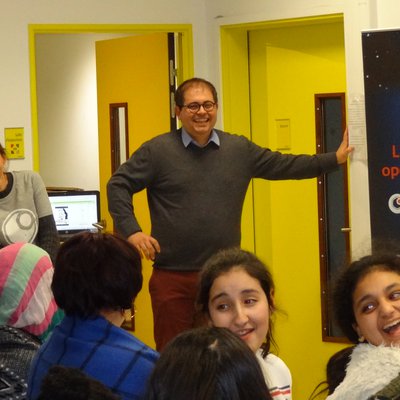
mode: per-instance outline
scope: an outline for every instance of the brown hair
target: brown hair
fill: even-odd
[[[0,142],[0,156],[1,156],[5,159],[7,159],[7,155],[5,149]]]
[[[55,300],[59,307],[64,310],[67,315],[77,315],[81,317],[97,316],[102,309],[118,310],[130,308],[134,300],[142,287],[142,269],[140,255],[133,245],[124,239],[108,233],[93,233],[85,232],[74,235],[61,246],[56,259],[52,284],[52,288]]]
[[[275,308],[274,305],[273,293],[275,287],[271,273],[266,266],[257,256],[252,253],[239,248],[230,248],[221,250],[209,258],[206,262],[201,271],[196,303],[196,311],[201,315],[209,315],[209,310],[208,305],[211,287],[216,279],[221,275],[236,267],[240,267],[250,276],[257,280],[262,288],[267,298],[271,310]],[[261,356],[265,357],[270,351],[271,344],[275,344],[272,334],[272,330],[273,322],[270,314],[269,329],[266,337],[266,341],[262,347],[263,351]],[[196,319],[201,320],[198,314]]]
[[[216,89],[212,83],[204,79],[195,77],[190,79],[189,79],[180,84],[175,93],[175,102],[176,106],[182,108],[184,104],[184,96],[186,91],[190,88],[196,86],[204,86],[208,87],[212,94],[214,102],[218,105],[218,97]]]

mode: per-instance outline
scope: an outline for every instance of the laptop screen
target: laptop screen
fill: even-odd
[[[97,229],[92,225],[100,221],[100,210],[99,191],[50,191],[48,194],[52,209],[57,229],[60,235],[67,235],[85,231],[97,231]]]

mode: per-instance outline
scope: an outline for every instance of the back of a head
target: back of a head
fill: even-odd
[[[64,310],[66,314],[71,316],[90,317],[98,315],[101,310],[111,310],[130,309],[133,301],[141,289],[143,281],[140,256],[136,249],[126,240],[114,235],[106,233],[94,233],[84,232],[73,236],[60,247],[55,263],[55,271],[52,286],[55,299],[59,307]]]
[[[49,369],[48,373],[44,379],[41,386],[41,391],[37,400],[117,400],[121,398],[112,392],[111,390],[100,382],[88,376],[78,369],[66,367],[59,365],[55,365]]]
[[[243,341],[226,328],[204,327],[182,333],[169,343],[163,351],[149,382],[149,387],[146,400],[238,400],[271,399],[261,368],[254,354]]]
[[[7,325],[22,329],[42,340],[46,337],[53,324],[58,322],[62,317],[57,311],[57,307],[54,301],[51,285],[54,270],[49,255],[42,249],[34,244],[26,243],[14,243],[0,249],[0,325]]]

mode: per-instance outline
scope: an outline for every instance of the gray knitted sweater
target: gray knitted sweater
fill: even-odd
[[[143,144],[116,172],[110,180],[107,187],[109,210],[113,218],[116,230],[125,237],[141,230],[139,223],[135,217],[132,202],[132,195],[146,188],[151,217],[152,229],[151,235],[158,240],[162,251],[155,258],[154,267],[179,271],[190,271],[199,270],[207,258],[219,249],[240,245],[241,233],[241,216],[243,203],[248,186],[252,178],[260,178],[272,180],[311,178],[337,168],[336,153],[330,153],[312,156],[283,154],[260,147],[242,136],[234,135],[216,130],[220,140],[220,147],[211,141],[206,147],[201,148],[191,144],[185,149],[181,137],[181,129],[158,136]]]
[[[7,400],[17,399],[21,400],[26,399],[27,387],[27,380],[30,364],[40,345],[40,341],[36,338],[20,329],[2,325],[0,327],[0,399],[9,399]]]

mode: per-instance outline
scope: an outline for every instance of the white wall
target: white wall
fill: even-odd
[[[366,146],[366,132],[364,115],[364,92],[361,35],[362,30],[375,27],[376,15],[376,10],[374,2],[362,1],[351,1],[346,4],[345,13],[345,44],[347,79],[347,110],[350,140],[355,142],[354,136],[360,134],[360,138],[354,144],[355,148],[354,153],[351,158],[349,179],[350,189],[351,229],[352,249],[353,259],[370,252],[371,247],[370,238],[370,220],[365,217],[370,215],[369,204],[369,191]],[[360,125],[359,131],[353,127]],[[358,113],[362,113],[362,122]]]
[[[400,23],[399,2],[396,0],[375,0],[377,13],[376,23],[376,27],[381,29],[388,28],[400,28]]]
[[[40,173],[47,186],[77,187],[87,190],[99,190],[98,124],[96,74],[95,42],[128,35],[112,34],[89,34],[37,34],[35,40],[36,58],[37,98],[39,143],[39,157]]]
[[[98,137],[95,41],[102,39],[98,35],[84,34],[42,34],[36,36],[36,60],[37,96],[40,166],[40,173],[47,186],[60,186],[77,187],[89,190],[99,189],[99,173],[98,168],[90,168],[99,164],[98,149]]]

